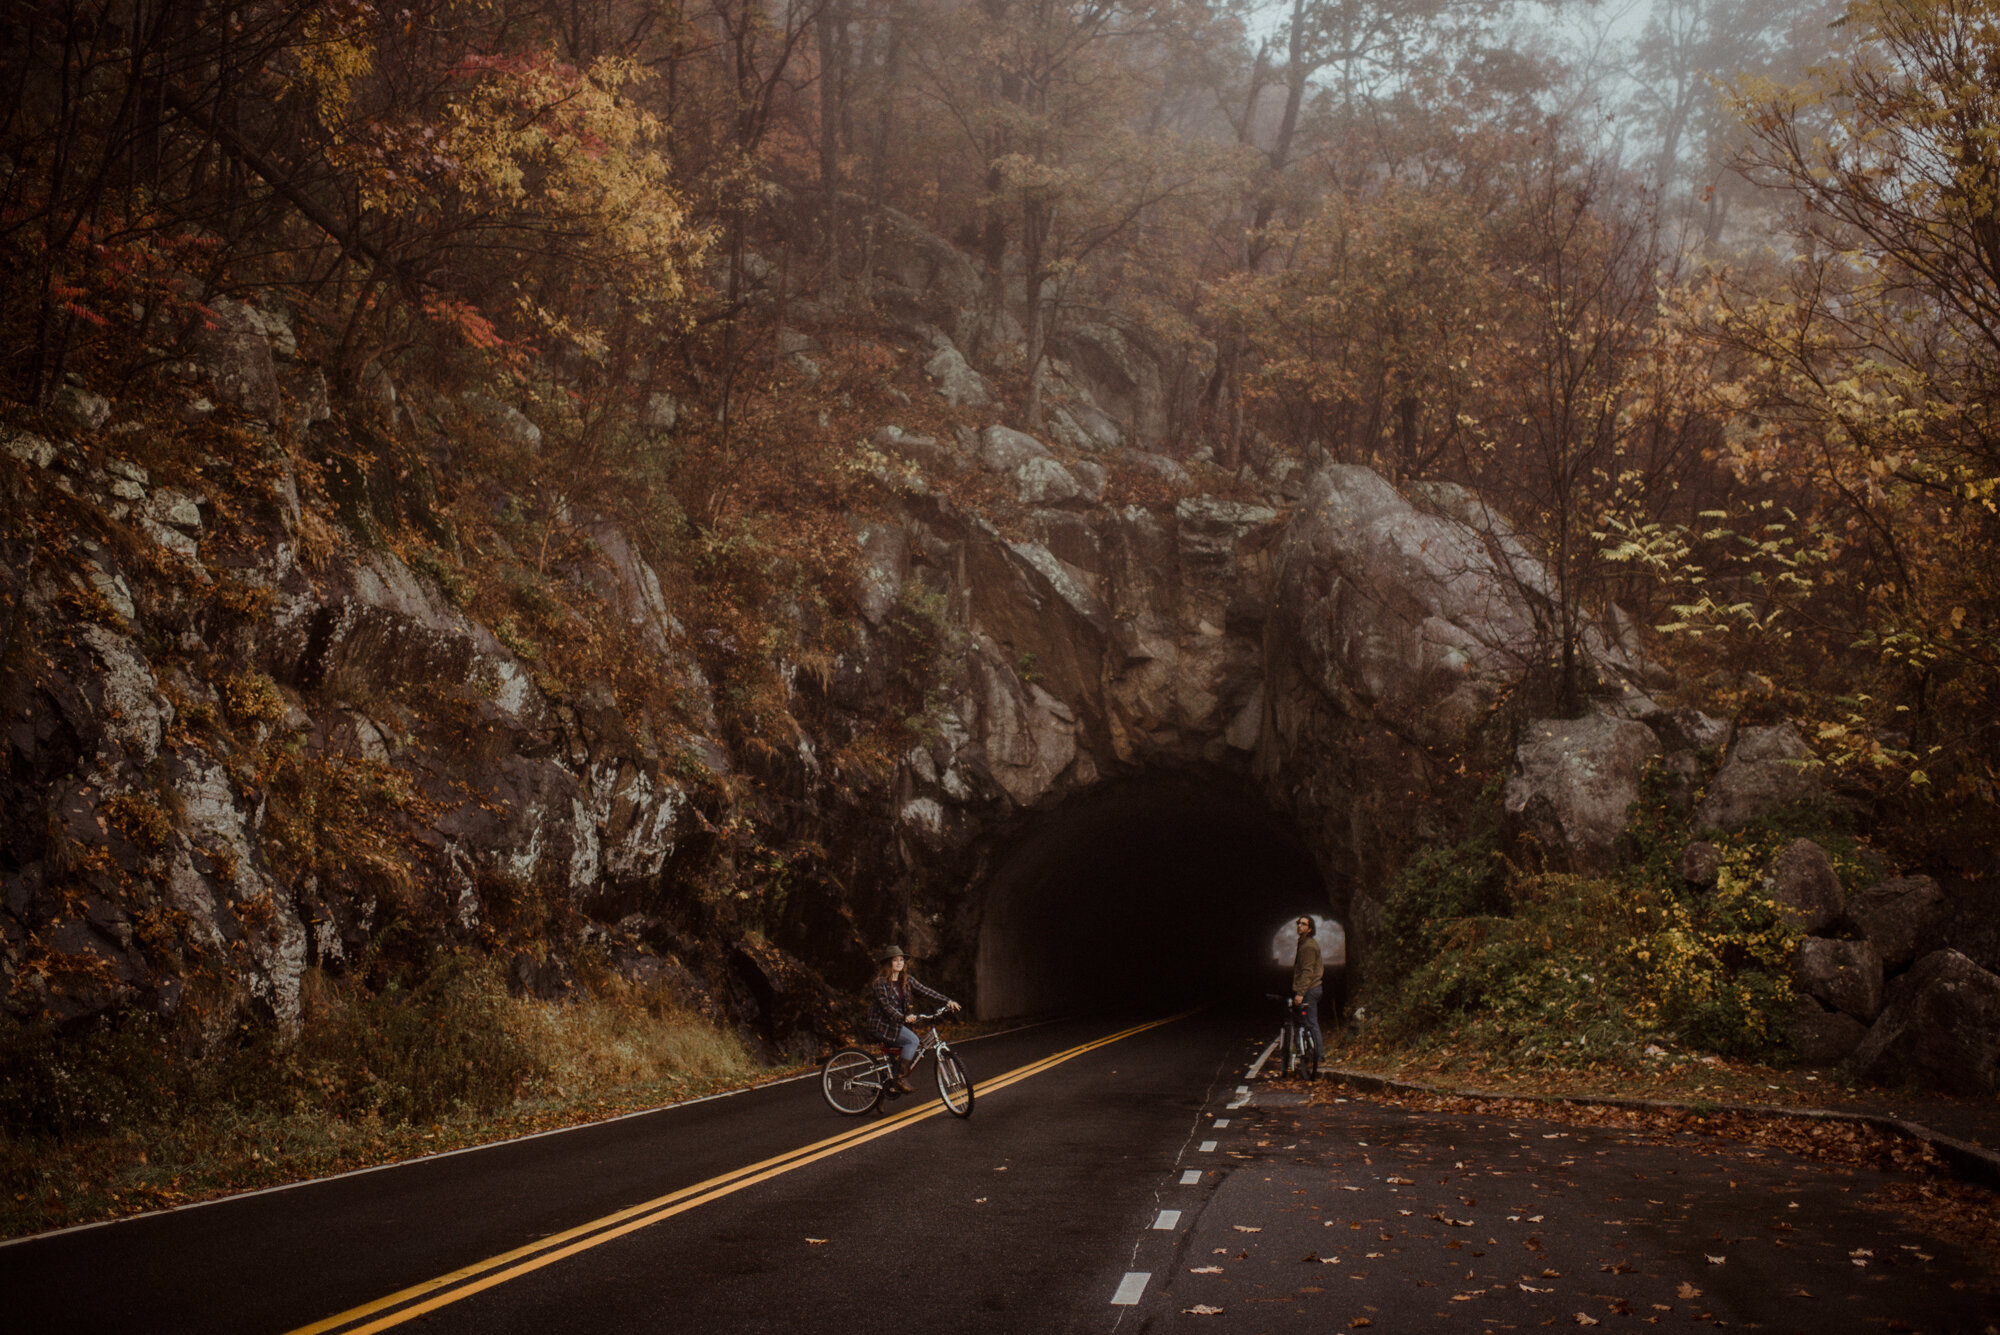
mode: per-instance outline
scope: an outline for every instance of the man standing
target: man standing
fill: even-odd
[[[1292,976],[1293,1004],[1304,1008],[1304,1018],[1317,1052],[1323,1057],[1325,1052],[1319,1014],[1324,978],[1322,956],[1316,937],[1316,922],[1312,917],[1301,915],[1296,924],[1298,940]]]

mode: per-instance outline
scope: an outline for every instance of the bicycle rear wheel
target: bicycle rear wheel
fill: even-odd
[[[970,1116],[974,1099],[974,1086],[955,1054],[942,1052],[937,1055],[936,1074],[940,1097],[946,1108],[955,1115],[962,1118]]]
[[[1298,1062],[1298,1026],[1288,1019],[1282,1031],[1281,1051],[1282,1057],[1282,1073],[1286,1076],[1294,1075]]]
[[[838,1050],[823,1063],[821,1084],[824,1098],[836,1112],[851,1116],[863,1114],[874,1108],[882,1098],[886,1082],[880,1059],[863,1049],[849,1046]]]
[[[1310,1030],[1300,1025],[1299,1030],[1299,1044],[1301,1049],[1299,1065],[1300,1075],[1309,1080],[1316,1079],[1319,1070],[1320,1058],[1319,1046],[1314,1040]]]

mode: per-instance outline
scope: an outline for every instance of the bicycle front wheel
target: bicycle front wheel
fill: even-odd
[[[822,1066],[822,1092],[827,1102],[836,1112],[851,1116],[863,1114],[874,1108],[882,1098],[886,1083],[879,1059],[859,1047],[845,1047],[832,1054]]]
[[[1300,1026],[1300,1073],[1309,1081],[1317,1078],[1320,1061],[1319,1045],[1315,1043],[1311,1032]]]
[[[974,1099],[974,1085],[956,1056],[948,1051],[939,1053],[936,1062],[936,1072],[940,1098],[946,1108],[955,1115],[962,1118],[970,1116]]]
[[[1296,1025],[1288,1022],[1283,1030],[1281,1046],[1282,1058],[1282,1072],[1286,1077],[1294,1074],[1298,1064],[1298,1029]]]

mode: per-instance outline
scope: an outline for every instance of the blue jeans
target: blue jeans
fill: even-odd
[[[1304,1022],[1313,1040],[1316,1052],[1323,1058],[1325,1051],[1319,1015],[1323,991],[1323,984],[1308,989],[1303,995],[1303,1008]]]
[[[900,1056],[906,1066],[914,1063],[920,1048],[920,1039],[912,1029],[906,1025],[900,1028],[896,1042],[900,1045]]]

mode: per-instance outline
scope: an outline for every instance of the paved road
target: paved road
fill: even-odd
[[[930,1330],[1038,1329],[1057,1314],[1107,1311],[1136,1219],[1146,1217],[1159,1172],[1195,1128],[1204,1104],[1250,1049],[1240,1028],[1197,1017],[1137,1033],[980,1096],[973,1117],[889,1118],[886,1133],[789,1168],[785,1157],[827,1139],[884,1128],[880,1122],[836,1117],[806,1080],[524,1142],[0,1247],[0,1327],[19,1332],[284,1332],[522,1248],[542,1248],[522,1261],[546,1260],[550,1236],[581,1228],[583,1249],[410,1319],[408,1329],[485,1332],[790,1331],[865,1327],[895,1310],[921,1311]],[[980,1084],[1128,1026],[1102,1019],[1049,1025],[959,1046]],[[773,1159],[778,1173],[617,1236],[611,1215]],[[357,1332],[422,1304],[409,1301],[326,1329]],[[472,1277],[473,1285],[519,1268],[501,1265]],[[934,1098],[905,1101],[912,1110],[937,1111]]]
[[[1134,1258],[1148,1283],[1116,1330],[1234,1332],[1468,1332],[1651,1325],[1812,1332],[1914,1331],[2000,1334],[2000,1290],[1965,1248],[1909,1229],[1881,1194],[1909,1182],[1874,1172],[1830,1168],[1720,1137],[1686,1136],[1664,1144],[1657,1135],[1526,1118],[1422,1112],[1358,1100],[1284,1107],[1303,1093],[1260,1085],[1255,1106],[1231,1111],[1207,1140],[1224,1163],[1174,1201],[1186,1214]]]
[[[983,1091],[969,1122],[932,1114],[934,1098],[878,1121],[836,1119],[805,1081],[471,1153],[0,1248],[0,1325],[10,1332],[357,1332],[388,1328],[457,1332],[792,1332],[908,1325],[932,1331],[1477,1331],[1576,1325],[1710,1324],[1819,1331],[1989,1330],[2000,1304],[1958,1247],[1906,1231],[1869,1199],[1884,1181],[1715,1141],[1665,1147],[1617,1132],[1506,1118],[1420,1113],[1364,1102],[1303,1105],[1299,1090],[1244,1078],[1259,1037],[1249,1025],[1208,1014],[1135,1032],[998,1087],[998,1079],[1126,1028],[1111,1021],[1065,1023],[971,1042],[960,1049]]]

